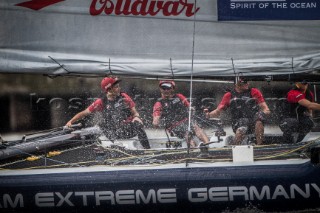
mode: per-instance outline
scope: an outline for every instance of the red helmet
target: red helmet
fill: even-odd
[[[101,87],[102,91],[107,92],[108,92],[108,91],[111,87],[117,83],[119,83],[121,80],[116,77],[108,77],[104,78],[101,82]]]
[[[175,82],[172,80],[161,80],[159,83],[159,87],[161,87],[163,85],[164,86],[171,87],[175,88]]]

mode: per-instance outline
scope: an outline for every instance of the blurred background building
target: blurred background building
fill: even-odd
[[[0,108],[1,112],[0,133],[40,130],[62,126],[74,115],[87,107],[96,99],[103,95],[100,90],[100,82],[103,77],[62,77],[50,78],[46,76],[38,75],[0,74]],[[152,127],[152,108],[154,103],[160,96],[157,80],[135,79],[130,79],[122,78],[121,89],[133,98],[142,117],[147,127]],[[196,116],[203,117],[203,108],[207,108],[214,109],[220,101],[227,88],[233,89],[233,83],[193,82],[193,105],[196,109]],[[268,123],[272,125],[277,125],[281,112],[279,108],[279,99],[284,98],[287,92],[291,87],[293,83],[286,81],[278,82],[258,81],[250,82],[251,86],[259,88],[262,92],[272,112],[272,115]],[[190,97],[190,83],[186,81],[177,81],[177,86],[176,91]],[[222,117],[223,123],[227,125],[231,122],[227,113],[223,113]],[[92,125],[98,121],[90,117],[86,122],[88,125]]]

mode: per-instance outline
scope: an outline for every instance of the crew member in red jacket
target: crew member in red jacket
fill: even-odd
[[[259,145],[263,144],[264,136],[264,122],[270,113],[269,107],[267,105],[261,92],[256,88],[250,88],[249,84],[245,78],[240,77],[237,82],[234,89],[229,92],[226,92],[216,110],[206,113],[208,118],[218,117],[222,112],[228,108],[230,108],[232,123],[232,128],[235,133],[235,138],[233,142],[234,145],[239,145],[245,138],[247,134],[252,134],[254,131],[256,138],[256,143]]]
[[[314,102],[314,96],[312,92],[308,88],[308,83],[306,80],[303,80],[295,82],[294,88],[290,90],[287,94],[286,100],[287,100],[289,107],[289,111],[288,115],[284,116],[284,118],[279,126],[283,133],[285,141],[289,143],[302,141],[306,134],[310,132],[314,125],[314,124],[311,118],[313,110],[320,110],[320,104]]]
[[[187,142],[190,142],[191,147],[196,147],[196,143],[192,139],[189,141],[188,133],[189,117],[189,110],[190,104],[184,95],[175,93],[175,82],[171,80],[164,80],[159,82],[159,86],[161,94],[161,98],[154,104],[153,109],[153,124],[155,127],[159,127],[161,121],[162,121],[166,130],[180,138],[185,138]],[[209,139],[204,132],[193,119],[191,122],[191,134],[196,136],[204,143],[208,143]]]
[[[88,107],[88,108],[77,114],[69,121],[67,122],[66,126],[70,126],[77,121],[83,118],[92,113],[98,112],[102,112],[102,118],[100,124],[99,124],[107,138],[111,140],[120,139],[126,139],[131,138],[137,136],[143,148],[148,149],[150,148],[149,142],[146,133],[144,129],[143,123],[133,101],[130,96],[120,90],[120,80],[115,77],[105,77],[101,82],[101,90],[105,93],[104,97],[98,99]]]

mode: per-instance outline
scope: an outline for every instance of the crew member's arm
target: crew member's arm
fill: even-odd
[[[315,110],[320,111],[320,104],[313,102],[310,101],[306,99],[302,99],[298,101],[299,104],[307,108],[309,109],[307,110]]]
[[[258,104],[262,112],[266,114],[267,115],[269,115],[271,113],[269,108],[266,103],[267,102],[262,102]]]
[[[290,90],[288,94],[287,99],[289,103],[296,103],[301,104],[299,105],[306,107],[311,113],[314,110],[320,111],[320,104],[313,102],[314,98],[313,99],[313,94],[311,94],[312,98],[312,101],[310,101],[307,99],[305,97],[301,92],[294,90]]]
[[[220,115],[223,111],[225,109],[229,107],[231,98],[231,93],[229,92],[227,92],[223,97],[221,101],[216,109],[208,113],[207,111],[206,113],[206,117],[209,118],[216,118],[220,116]]]
[[[91,113],[88,108],[76,114],[72,119],[67,122],[66,126],[70,127],[72,124],[81,119],[85,117],[90,114],[91,114]]]
[[[143,123],[138,112],[137,111],[135,107],[133,107],[129,110],[131,110],[131,114],[133,118],[132,122],[137,121],[141,123]]]
[[[210,118],[215,118],[219,117],[223,110],[218,108],[214,110],[209,113],[207,113],[207,117]]]
[[[124,98],[124,100],[127,105],[130,109],[131,115],[133,119],[132,118],[132,122],[137,121],[141,123],[143,123],[140,117],[140,115],[136,109],[135,107],[135,103],[130,96],[125,93],[122,93],[122,95]]]
[[[155,127],[159,127],[160,123],[160,122],[162,107],[160,102],[156,102],[153,107],[153,126]]]
[[[254,99],[255,99],[259,106],[261,111],[266,115],[269,115],[271,113],[269,108],[265,101],[265,100],[261,92],[259,92],[261,91],[255,88],[252,88],[251,90],[251,94]]]
[[[180,94],[176,94],[179,99],[180,97],[180,99],[182,102],[184,106],[188,108],[188,111],[190,109],[193,114],[195,112],[195,108],[193,107],[190,108],[190,103],[184,95]]]
[[[88,115],[97,111],[101,111],[102,109],[102,100],[100,99],[98,99],[93,103],[86,109],[80,112],[74,116],[71,120],[67,122],[66,126],[70,127],[73,123],[87,116]]]
[[[155,127],[159,127],[160,121],[160,116],[153,116],[153,124]]]

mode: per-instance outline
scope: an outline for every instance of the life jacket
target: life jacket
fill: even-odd
[[[127,103],[125,102],[125,98],[124,93],[121,92],[119,96],[118,96],[113,100],[112,101],[107,99],[107,96],[102,99],[104,107],[102,113],[103,118],[103,122],[102,123],[103,127],[112,128],[112,129],[116,128],[120,126],[126,121],[128,120],[131,115],[131,110]]]
[[[291,103],[287,102],[287,104],[289,108],[289,115],[288,117],[299,119],[299,117],[301,117],[305,116],[305,113],[310,111],[308,109],[308,108],[303,106],[298,103]],[[309,89],[307,89],[306,92],[305,98],[310,101],[314,101],[312,99],[311,93]],[[293,90],[298,90],[298,88],[296,87],[294,87]]]
[[[259,107],[254,98],[252,97],[251,92],[251,88],[245,92],[239,93],[234,90],[230,91],[231,95],[230,104],[230,108],[232,120],[234,120],[242,118],[246,118],[250,119],[253,118],[256,113],[259,109]]]
[[[168,127],[175,123],[176,123],[185,119],[188,118],[188,109],[183,103],[181,99],[175,94],[172,98],[166,99],[161,98],[160,100],[159,100],[162,106],[162,108],[161,119],[164,120],[166,127]]]

